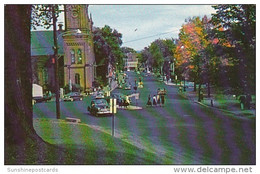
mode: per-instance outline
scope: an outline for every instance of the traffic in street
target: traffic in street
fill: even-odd
[[[177,86],[171,86],[166,84],[150,74],[144,73],[138,74],[135,72],[125,72],[128,77],[126,81],[131,87],[131,89],[117,88],[111,92],[111,97],[115,94],[123,94],[127,96],[135,93],[139,93],[139,98],[131,97],[131,104],[126,107],[118,107],[115,116],[115,138],[118,138],[143,150],[155,154],[157,158],[156,161],[161,164],[246,164],[255,162],[255,119],[242,118],[203,106],[197,104],[181,95]],[[64,102],[60,102],[61,110],[61,120],[67,117],[80,119],[82,123],[96,130],[111,134],[111,125],[112,119],[111,114],[95,116],[88,111],[88,106],[90,106],[92,96],[85,96],[82,101]],[[35,104],[33,110],[34,119],[39,118],[48,118],[55,119],[55,101],[40,103]],[[156,105],[147,105],[149,96],[152,97],[158,94],[158,89],[162,89],[166,91],[166,95],[164,95],[164,105],[160,104]],[[140,78],[143,83],[143,88],[134,89],[136,83]],[[132,105],[139,109],[126,109]]]

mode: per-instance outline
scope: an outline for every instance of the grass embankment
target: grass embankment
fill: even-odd
[[[132,145],[117,138],[112,137],[111,135],[94,129],[89,127],[85,124],[81,123],[77,124],[73,123],[69,123],[63,120],[49,119],[34,119],[34,127],[38,135],[47,143],[31,141],[28,141],[23,148],[23,153],[18,152],[25,155],[19,155],[16,153],[10,154],[10,160],[12,156],[19,156],[19,159],[7,162],[9,164],[156,164],[154,156],[154,154],[147,152]],[[9,151],[15,150],[18,151],[15,147],[9,147]],[[150,158],[143,158],[148,157]]]

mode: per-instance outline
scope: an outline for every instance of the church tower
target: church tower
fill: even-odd
[[[64,47],[64,81],[65,85],[70,84],[76,84],[81,86],[85,90],[92,87],[92,83],[94,80],[94,73],[95,63],[94,48],[92,30],[92,19],[89,18],[88,13],[88,5],[65,5],[65,32],[63,33]]]

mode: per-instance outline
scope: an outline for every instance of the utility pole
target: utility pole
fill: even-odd
[[[52,8],[53,27],[53,33],[54,45],[53,50],[54,48],[54,70],[55,86],[56,102],[56,118],[59,119],[60,119],[60,103],[59,99],[60,99],[59,85],[59,81],[58,72],[59,74],[58,67],[58,52],[57,35],[57,28],[56,30],[57,17],[55,11],[55,7],[56,9],[57,5],[53,5]]]
[[[113,97],[112,100],[112,131],[111,129],[112,133],[111,131],[112,137],[114,137],[115,131],[115,118],[114,113],[115,115],[114,110],[114,106],[115,108],[114,104],[115,106],[114,99]]]

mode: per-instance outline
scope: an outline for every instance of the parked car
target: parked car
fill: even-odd
[[[44,101],[46,102],[51,100],[52,99],[52,95],[50,95],[44,94],[43,97]]]
[[[155,74],[156,77],[158,81],[163,82],[164,80],[163,76],[159,74]]]
[[[120,82],[117,87],[118,89],[122,89],[122,84]]]
[[[164,80],[162,76],[160,76],[159,78],[158,76],[158,81],[161,82],[165,81]]]
[[[33,100],[33,104],[38,103],[50,101],[52,98],[52,96],[44,94],[43,97],[34,97]]]
[[[123,94],[119,93],[115,93],[111,94],[111,97],[116,99],[117,105],[122,106],[126,106],[130,105],[131,101],[129,97]]]
[[[131,86],[128,82],[128,84],[125,84],[124,89],[127,90],[131,90]]]
[[[107,101],[108,100],[102,99],[93,99],[91,102],[90,106],[87,107],[89,108],[87,108],[91,115],[100,116],[98,115],[110,114],[110,106]]]
[[[103,91],[98,91],[95,96],[96,99],[101,99],[105,98],[105,95]]]
[[[188,88],[193,88],[194,86],[194,82],[185,82],[185,87]]]
[[[77,100],[82,101],[83,99],[83,95],[82,95],[78,92],[71,92],[65,95],[64,96],[64,101],[76,101]]]

